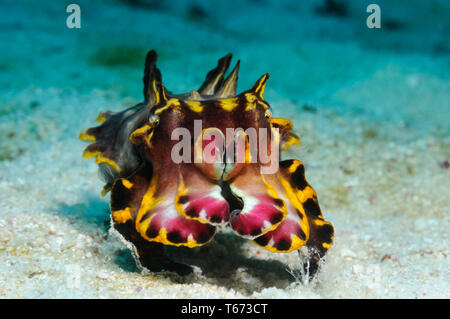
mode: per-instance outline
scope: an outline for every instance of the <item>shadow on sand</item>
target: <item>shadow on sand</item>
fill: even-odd
[[[182,277],[171,273],[163,274],[176,283],[194,283],[205,282],[244,293],[250,293],[270,287],[285,288],[296,280],[287,270],[287,265],[277,260],[265,260],[246,255],[241,246],[248,241],[229,232],[218,232],[212,241],[202,247],[192,248],[167,246],[167,252],[171,259],[175,261],[199,267],[203,274],[193,274]],[[98,233],[102,241],[114,241],[118,239],[109,233],[110,219],[109,202],[97,197],[88,194],[83,202],[72,205],[68,205],[60,202],[57,208],[58,216],[65,218],[81,232]],[[122,269],[128,272],[139,272],[130,250],[124,246],[111,253],[113,262]]]

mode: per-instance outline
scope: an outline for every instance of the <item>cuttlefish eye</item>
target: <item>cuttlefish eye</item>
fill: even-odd
[[[266,119],[270,119],[272,116],[272,112],[270,110],[266,110],[265,113],[265,117]]]
[[[149,114],[148,119],[149,124],[153,127],[158,125],[159,123],[159,116],[154,114]]]

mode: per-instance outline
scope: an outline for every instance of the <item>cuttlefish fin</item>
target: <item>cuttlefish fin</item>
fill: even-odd
[[[83,157],[86,158],[95,158],[96,160],[96,164],[105,164],[112,170],[116,173],[120,173],[120,168],[118,164],[114,159],[114,154],[108,151],[107,147],[99,143],[95,143],[90,145],[83,151]]]
[[[99,123],[103,123],[114,115],[116,113],[109,111],[101,111],[98,115],[95,121]]]
[[[83,157],[88,158],[95,158],[97,164],[99,164],[101,174],[107,185],[112,186],[115,180],[121,177],[128,176],[134,172],[141,164],[141,159],[135,148],[129,140],[130,134],[145,122],[147,114],[144,104],[139,104],[134,107],[121,112],[114,113],[110,112],[101,112],[96,121],[102,123],[98,126],[89,128],[80,132],[79,139],[91,142],[91,144],[84,149]]]
[[[223,82],[223,77],[229,66],[232,56],[231,54],[227,54],[227,55],[219,60],[217,66],[213,70],[209,71],[204,82],[198,91],[202,95],[214,95],[221,86]]]
[[[223,225],[229,221],[229,205],[222,195],[222,189],[217,183],[207,178],[194,165],[186,164],[181,167],[181,172],[177,195],[175,199],[175,205],[179,213],[189,219],[197,220],[203,223],[209,223],[215,225]]]
[[[334,232],[332,224],[324,220],[317,199],[317,195],[311,186],[307,183],[304,173],[304,166],[299,160],[287,160],[280,162],[280,170],[278,176],[279,182],[282,186],[284,191],[282,196],[288,203],[288,209],[289,213],[285,220],[274,230],[267,233],[255,239],[255,243],[273,252],[289,252],[300,248],[304,245],[312,249],[321,258],[331,246],[333,242],[333,234]]]

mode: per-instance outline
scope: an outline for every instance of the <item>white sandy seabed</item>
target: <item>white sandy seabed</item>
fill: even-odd
[[[366,39],[368,31],[358,24],[365,20],[365,10],[353,1],[347,17],[317,16],[308,0],[302,7],[295,1],[267,8],[253,1],[240,3],[232,10],[221,2],[198,8],[175,2],[171,7],[131,7],[124,1],[99,1],[94,5],[80,0],[84,19],[81,31],[65,29],[65,6],[27,2],[2,1],[0,16],[0,116],[0,298],[396,298],[449,298],[449,160],[450,61],[445,36],[450,26],[444,24],[440,33],[428,34],[433,16],[423,15],[422,26],[406,18],[412,14],[429,10],[428,4],[421,4],[406,13],[392,5],[383,11],[401,27]],[[143,53],[152,47],[160,52],[159,64],[166,86],[179,93],[197,87],[218,58],[231,51],[241,62],[239,90],[247,89],[263,72],[271,73],[265,97],[272,106],[274,115],[292,119],[297,133],[302,137],[302,145],[284,158],[299,158],[305,163],[307,178],[316,190],[325,216],[335,227],[335,241],[317,278],[311,283],[301,283],[288,272],[300,267],[297,254],[272,254],[228,232],[219,233],[213,242],[201,248],[169,250],[173,258],[198,266],[203,270],[183,278],[172,274],[140,275],[130,253],[118,239],[108,234],[109,222],[108,199],[100,196],[101,185],[94,162],[80,157],[85,144],[77,139],[80,130],[95,125],[94,119],[100,110],[120,110],[140,100]],[[120,69],[103,60],[105,52],[119,55]],[[437,12],[448,12],[445,2],[429,1]],[[117,50],[121,47],[128,48],[126,61]],[[139,58],[137,64],[127,64],[136,52]],[[270,27],[261,25],[260,21],[270,21]]]

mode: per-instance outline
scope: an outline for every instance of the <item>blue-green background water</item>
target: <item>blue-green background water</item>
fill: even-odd
[[[247,89],[262,73],[269,72],[271,77],[268,93],[269,101],[285,96],[295,102],[307,102],[340,112],[351,112],[381,121],[392,120],[444,128],[448,121],[448,104],[443,106],[448,89],[449,63],[450,10],[447,1],[380,1],[382,29],[369,29],[366,25],[366,8],[370,1],[334,1],[335,6],[326,5],[327,1],[240,1],[236,2],[212,1],[203,2],[138,0],[134,1],[106,1],[78,1],[81,8],[81,29],[69,29],[66,25],[66,7],[71,1],[2,1],[0,83],[5,102],[30,86],[55,87],[72,92],[84,92],[99,89],[110,89],[120,95],[140,99],[141,89],[138,80],[142,73],[142,61],[148,49],[156,49],[160,57],[159,63],[164,72],[164,81],[173,91],[185,91],[199,86],[209,68],[215,65],[217,59],[230,51],[243,62],[239,89]],[[429,91],[413,76],[423,76],[430,82],[439,82],[436,90]],[[435,94],[443,98],[441,105],[437,105],[428,99]]]

